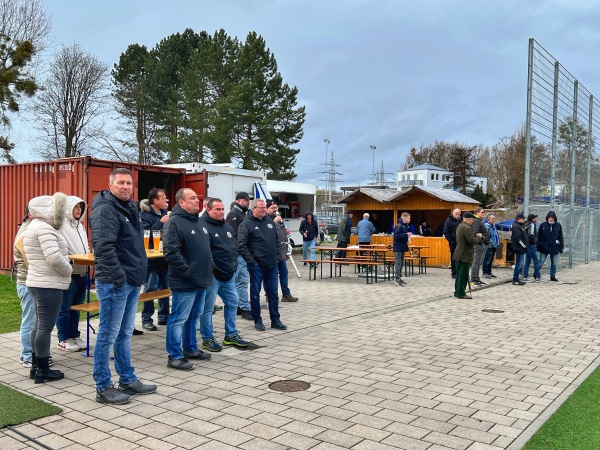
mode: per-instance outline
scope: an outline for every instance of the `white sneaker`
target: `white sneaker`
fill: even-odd
[[[68,340],[61,341],[57,344],[57,348],[62,350],[65,351],[75,352],[80,350],[80,347],[71,339],[66,339]]]
[[[523,278],[523,281],[528,282],[533,282],[534,280],[534,279],[530,277],[527,277]]]
[[[81,339],[81,337],[76,337],[71,340],[81,349],[79,350],[85,350],[87,347],[86,342]]]

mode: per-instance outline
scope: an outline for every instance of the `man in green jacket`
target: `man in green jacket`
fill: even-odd
[[[456,248],[452,256],[452,260],[456,261],[457,271],[457,275],[455,281],[455,287],[454,296],[461,299],[471,299],[472,297],[466,294],[465,289],[469,280],[469,270],[474,258],[474,245],[482,242],[482,233],[478,233],[474,234],[471,227],[475,218],[472,213],[466,212],[463,216],[463,220],[459,225],[456,232]]]

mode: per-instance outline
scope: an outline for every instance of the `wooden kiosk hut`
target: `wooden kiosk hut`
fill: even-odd
[[[422,221],[426,219],[430,224],[433,236],[429,237],[414,236],[411,240],[411,244],[427,246],[426,254],[433,257],[430,262],[430,266],[447,266],[450,262],[450,257],[448,243],[441,235],[440,227],[453,210],[458,208],[462,211],[472,211],[480,202],[453,190],[414,186],[404,191],[368,188],[359,188],[339,199],[337,203],[345,203],[348,210],[354,211],[353,222],[353,227],[361,220],[364,213],[369,213],[378,233],[372,237],[372,244],[391,244],[393,229],[402,212],[408,212],[411,216],[411,222],[417,230]],[[357,244],[357,236],[351,236],[351,244]]]

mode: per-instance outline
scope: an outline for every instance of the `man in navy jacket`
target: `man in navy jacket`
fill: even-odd
[[[556,277],[558,254],[563,252],[564,248],[564,241],[563,232],[561,224],[557,222],[557,217],[554,211],[549,211],[546,217],[546,222],[541,224],[538,233],[538,248],[540,252],[540,260],[539,265],[541,270],[549,254],[551,266],[550,269],[550,281],[558,281]]]
[[[409,249],[408,244],[409,238],[413,235],[409,230],[410,214],[406,212],[403,212],[394,231],[394,243],[393,247],[395,258],[395,279],[394,284],[397,286],[405,286],[407,283],[403,281],[401,277],[405,254]]]

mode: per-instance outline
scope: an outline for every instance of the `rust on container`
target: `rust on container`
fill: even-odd
[[[206,173],[185,174],[185,169],[102,160],[86,156],[51,161],[26,163],[9,165],[0,165],[0,186],[2,190],[4,202],[2,219],[0,223],[0,270],[9,272],[13,264],[13,241],[24,214],[25,207],[31,198],[42,195],[51,195],[59,191],[69,195],[75,195],[86,201],[89,206],[86,217],[91,210],[92,199],[102,190],[108,189],[109,175],[115,167],[122,167],[132,170],[134,185],[132,200],[136,201],[145,198],[149,190],[154,187],[164,189],[170,201],[170,207],[174,206],[175,192],[182,187],[190,187],[203,199],[206,195]],[[87,222],[84,218],[84,223],[87,228]]]

